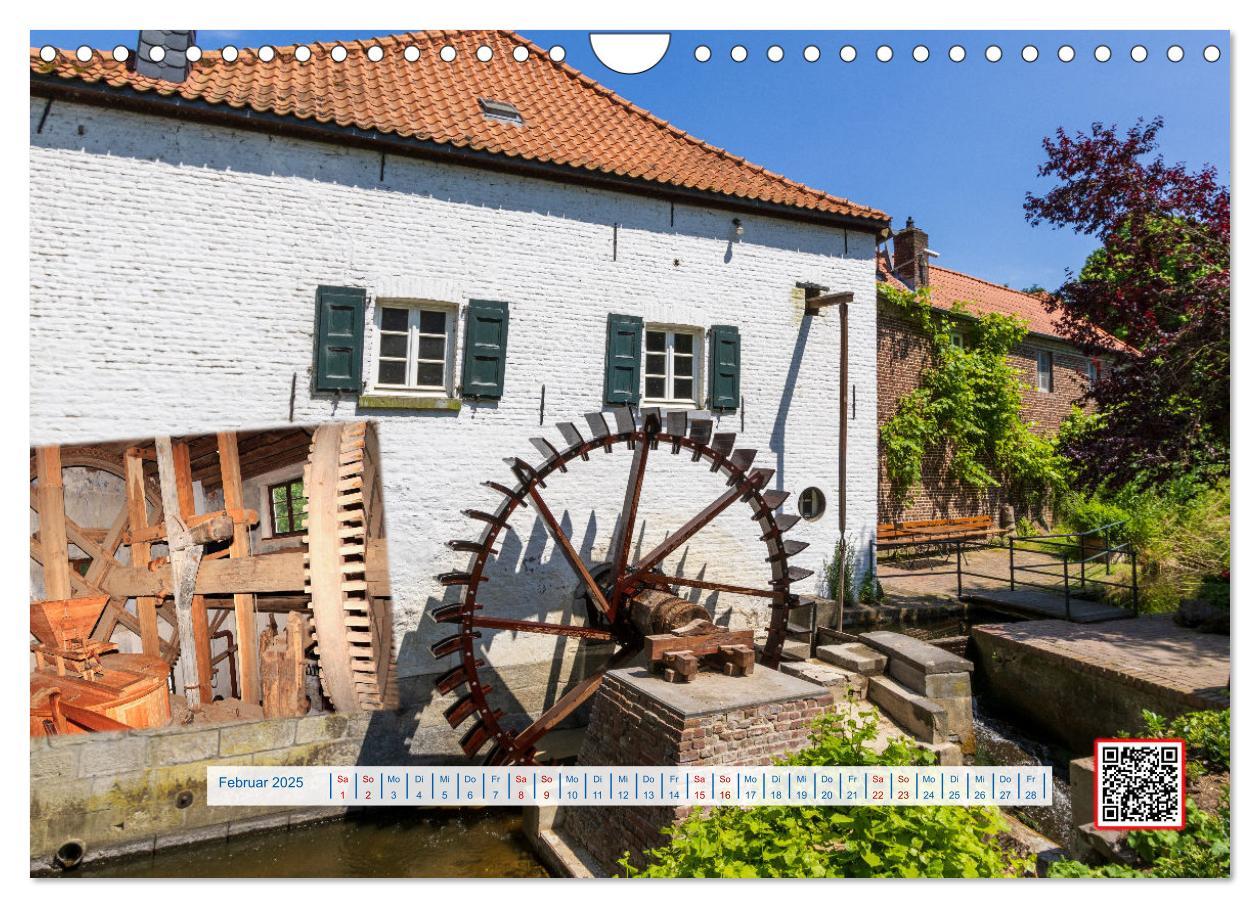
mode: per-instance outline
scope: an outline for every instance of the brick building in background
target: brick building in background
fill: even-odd
[[[1074,405],[1086,405],[1082,398],[1100,371],[1108,367],[1108,358],[1084,353],[1060,331],[1038,295],[1023,292],[929,263],[936,253],[928,249],[928,235],[910,220],[893,238],[892,257],[883,249],[878,260],[878,280],[906,290],[928,286],[933,307],[947,313],[958,303],[965,303],[972,314],[1003,313],[1026,321],[1029,333],[1009,356],[1024,387],[1021,414],[1041,434],[1054,434]],[[878,513],[880,522],[992,515],[997,522],[1004,504],[1012,504],[1017,515],[1028,514],[1029,502],[1008,500],[1007,490],[966,488],[946,474],[947,458],[942,450],[925,455],[922,483],[911,490],[909,503],[894,493],[887,474],[886,455],[881,442]],[[891,304],[880,301],[877,313],[878,357],[878,421],[881,428],[894,414],[901,399],[918,387],[930,354],[928,337]],[[959,343],[966,343],[969,318],[957,317]]]

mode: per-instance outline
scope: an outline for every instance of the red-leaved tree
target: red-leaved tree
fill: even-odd
[[[1079,467],[1081,480],[1092,487],[1117,488],[1129,483],[1148,486],[1186,475],[1207,479],[1229,474],[1230,195],[1212,166],[1193,173],[1182,164],[1168,164],[1156,153],[1161,117],[1119,133],[1116,127],[1094,123],[1089,134],[1068,135],[1061,129],[1042,142],[1048,159],[1038,169],[1039,176],[1057,178],[1057,184],[1043,195],[1025,197],[1026,218],[1034,225],[1045,223],[1095,237],[1102,244],[1045,304],[1076,344],[1116,363],[1090,391],[1100,418],[1064,441],[1066,450]],[[1099,328],[1128,347],[1116,356],[1114,345]]]

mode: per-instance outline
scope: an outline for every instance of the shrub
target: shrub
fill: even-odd
[[[1140,736],[1160,738],[1179,738],[1186,741],[1188,763],[1199,765],[1199,770],[1228,771],[1230,764],[1230,709],[1220,710],[1209,710],[1187,713],[1170,720],[1148,710],[1142,710],[1144,726]],[[1128,733],[1121,733],[1122,737],[1133,736]]]
[[[1028,874],[1032,863],[999,841],[1006,825],[995,808],[941,807],[798,807],[717,808],[705,813],[695,811],[677,827],[667,830],[671,840],[649,853],[647,866],[637,870],[624,857],[621,863],[631,877],[996,877]],[[879,753],[869,746],[876,736],[875,713],[863,711],[856,716],[829,714],[816,721],[809,747],[785,761],[791,765],[920,765],[932,762],[932,754],[905,738],[894,739]]]

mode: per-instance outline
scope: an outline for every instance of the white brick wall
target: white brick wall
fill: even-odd
[[[735,324],[741,331],[745,407],[739,445],[761,449],[757,462],[778,469],[773,486],[796,491],[817,484],[828,496],[827,514],[790,534],[813,544],[793,562],[820,572],[797,589],[813,593],[836,538],[839,330],[836,312],[806,319],[792,288],[800,280],[852,291],[849,374],[856,389],[856,416],[850,421],[848,524],[865,548],[876,519],[874,239],[872,235],[745,215],[743,240],[732,244],[731,213],[682,205],[667,202],[395,157],[375,153],[57,102],[36,134],[45,101],[31,99],[31,433],[34,444],[270,426],[288,422],[291,383],[296,375],[295,423],[368,416],[380,420],[400,671],[404,678],[436,671],[426,644],[448,631],[421,617],[443,595],[432,576],[463,564],[443,543],[478,532],[458,511],[492,504],[484,479],[511,480],[501,458],[515,454],[538,460],[527,438],[544,432],[559,443],[553,424],[601,408],[606,315],[611,312],[641,315],[646,321],[686,325]],[[310,393],[316,286],[320,284],[366,286],[370,294],[508,300],[512,319],[503,401],[445,413],[357,410],[354,400]],[[530,511],[522,511],[498,561],[486,603],[525,616],[560,615],[575,583]],[[580,464],[546,491],[587,554],[601,556],[619,508],[628,452]],[[716,522],[687,549],[683,570],[720,581],[765,583],[764,551],[745,510]],[[652,544],[718,493],[710,474],[664,455],[654,459],[636,541]],[[538,666],[539,696],[554,696],[568,668],[555,639],[483,638],[492,666]],[[748,602],[719,602],[719,614],[732,608],[747,621]],[[740,431],[741,415],[721,416],[720,430]],[[616,262],[612,260],[612,224],[620,224]],[[545,427],[539,427],[540,395],[546,384]]]

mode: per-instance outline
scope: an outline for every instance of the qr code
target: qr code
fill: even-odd
[[[1095,741],[1095,827],[1101,829],[1181,829],[1185,822],[1185,741],[1173,739],[1107,739]]]

